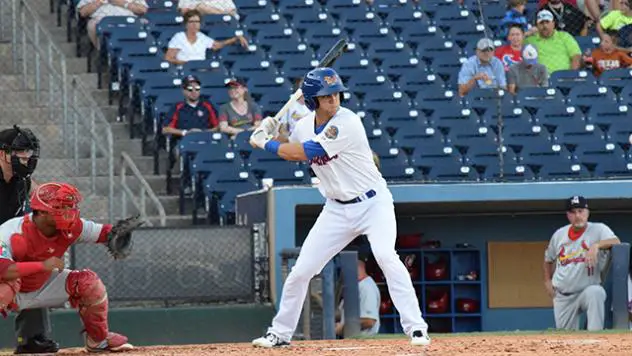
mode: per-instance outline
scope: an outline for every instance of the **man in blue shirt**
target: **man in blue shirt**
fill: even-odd
[[[477,42],[476,54],[468,59],[462,66],[458,76],[458,88],[460,96],[465,96],[475,87],[484,88],[499,88],[506,89],[506,80],[504,68],[502,62],[494,56],[495,47],[492,40],[488,38],[483,38]]]

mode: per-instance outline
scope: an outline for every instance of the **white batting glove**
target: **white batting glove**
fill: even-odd
[[[268,116],[262,120],[259,127],[262,127],[268,135],[276,136],[278,134],[280,126],[280,122],[271,117]]]
[[[250,137],[250,144],[254,147],[258,147],[262,149],[264,149],[267,142],[271,140],[274,137],[267,132],[266,132],[265,128],[261,125],[261,126],[254,130]]]

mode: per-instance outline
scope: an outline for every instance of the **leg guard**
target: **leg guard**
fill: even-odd
[[[15,296],[19,291],[21,283],[20,279],[16,279],[16,280],[4,282],[0,282],[0,314],[6,317],[8,312],[19,309],[15,303]]]
[[[90,270],[85,269],[78,271],[72,271],[68,276],[66,282],[66,289],[69,295],[69,301],[71,305],[79,310],[80,317],[84,325],[87,335],[93,340],[99,342],[106,339],[108,335],[108,323],[107,319],[108,305],[107,293],[104,285],[96,273]]]

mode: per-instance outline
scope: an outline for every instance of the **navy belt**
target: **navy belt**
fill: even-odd
[[[335,199],[335,201],[341,204],[352,204],[360,202],[371,198],[375,196],[376,196],[376,192],[373,190],[369,190],[369,191],[362,195],[353,199],[345,201]]]

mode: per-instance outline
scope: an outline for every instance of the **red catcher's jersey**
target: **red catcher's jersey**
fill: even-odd
[[[0,226],[0,276],[4,274],[9,266],[15,262],[21,262],[44,261],[51,257],[62,258],[70,246],[75,243],[104,242],[107,234],[111,229],[111,225],[105,225],[82,219],[73,228],[70,232],[60,232],[56,235],[51,237],[44,236],[37,228],[32,219],[32,214],[9,220]],[[22,282],[20,292],[31,292],[40,289],[49,278],[52,272],[42,272],[21,278]]]

